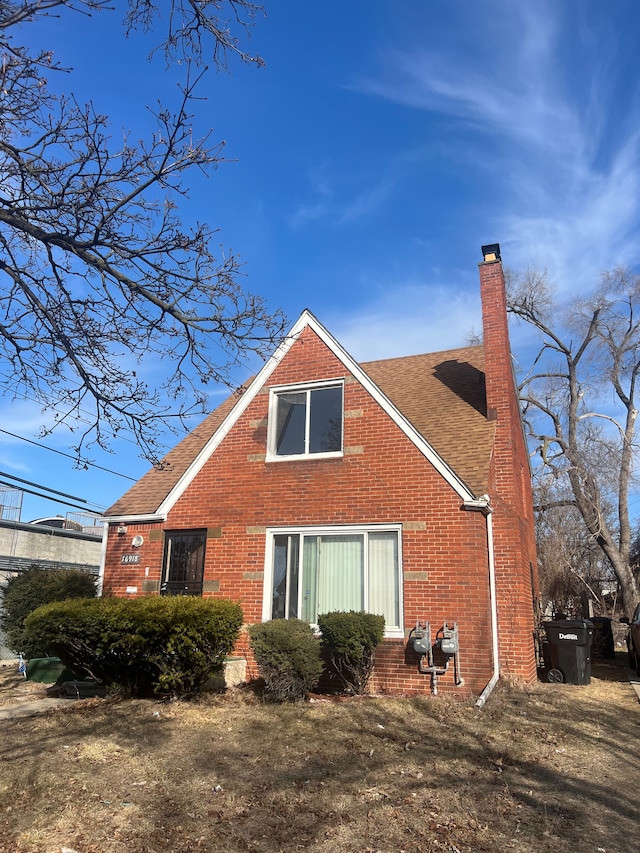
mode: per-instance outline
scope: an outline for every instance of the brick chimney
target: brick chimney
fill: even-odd
[[[493,463],[495,479],[498,491],[510,505],[515,501],[522,507],[523,482],[517,482],[515,475],[525,463],[528,470],[522,472],[522,479],[529,477],[527,448],[523,433],[520,409],[510,347],[506,301],[506,289],[499,244],[492,244],[481,247],[484,259],[479,265],[483,326],[487,412],[488,419],[496,421],[496,437]]]
[[[523,428],[509,340],[505,283],[499,244],[482,246],[483,260],[479,265],[483,326],[487,414],[496,426],[489,487],[493,507],[494,535],[496,546],[495,560],[498,619],[500,627],[500,661],[502,672],[532,680],[536,672],[532,641],[533,631],[533,600],[538,591],[531,483],[528,450]]]
[[[509,418],[511,405],[515,392],[508,327],[506,304],[506,291],[499,244],[482,245],[483,262],[479,264],[485,359],[487,409],[489,419],[503,422]]]

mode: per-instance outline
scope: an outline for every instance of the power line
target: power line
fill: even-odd
[[[18,482],[38,489],[42,489],[56,495],[70,499],[75,501],[79,501],[85,504],[90,503],[86,499],[56,490],[49,487],[20,478],[8,473],[0,471],[0,476],[9,478]],[[4,483],[4,485],[11,487],[11,484]]]
[[[131,481],[136,482],[135,478],[120,473],[83,459],[79,460],[78,457],[72,455],[19,435],[10,432],[0,428],[0,432],[9,436],[26,442],[37,447],[62,456],[75,461],[81,461],[83,465],[101,470],[114,475]]]
[[[117,435],[112,429],[106,430],[111,439],[117,439],[139,447],[137,440],[131,437],[127,437],[126,433],[133,433],[130,427],[124,427],[118,431]],[[24,391],[14,389],[12,392],[13,396],[23,400],[41,405],[43,402],[36,397],[28,394]],[[78,414],[73,418],[83,424],[91,425],[93,421],[90,412],[79,407],[77,408]],[[60,411],[60,407],[55,404],[50,404],[47,408],[60,413],[66,416],[66,413]],[[162,452],[167,452],[172,448],[168,445],[162,444],[157,447]],[[0,372],[0,378],[7,380],[12,380],[8,374]],[[0,398],[5,396],[0,392]]]
[[[45,495],[30,489],[22,487],[20,491],[33,495],[39,498],[63,505],[90,512],[92,513],[101,514],[102,509],[98,509],[94,510],[87,506],[78,504],[68,501],[57,499],[51,496]],[[16,488],[11,484],[0,480],[0,486],[5,486],[9,488]]]

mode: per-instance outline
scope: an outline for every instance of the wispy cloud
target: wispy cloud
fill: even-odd
[[[307,224],[324,218],[331,213],[334,192],[331,179],[331,164],[326,161],[314,165],[308,172],[307,177],[308,184],[307,191],[309,199],[298,203],[293,213],[288,217],[287,222],[290,228],[294,230]]]
[[[385,71],[358,83],[359,91],[431,114],[430,133],[448,133],[452,123],[468,130],[468,145],[473,147],[474,169],[485,169],[493,181],[501,179],[499,203],[486,213],[511,265],[547,264],[560,289],[568,293],[593,283],[601,269],[634,260],[639,249],[640,189],[639,138],[630,120],[614,122],[609,110],[616,62],[615,41],[598,32],[597,50],[586,51],[595,34],[586,19],[569,21],[560,3],[523,4],[499,2],[489,4],[499,10],[501,31],[477,38],[473,49],[459,39],[446,38],[417,49],[385,52]],[[432,123],[437,116],[448,118],[447,129]],[[459,142],[452,150],[459,157]]]
[[[0,468],[4,471],[10,474],[15,472],[16,476],[20,474],[29,473],[31,469],[22,459],[16,458],[16,455],[10,452],[7,452],[0,449]],[[6,487],[0,486],[0,491]]]
[[[363,311],[351,316],[343,314],[327,319],[327,324],[351,355],[359,361],[372,360],[455,348],[467,345],[470,335],[481,333],[479,297],[470,297],[464,290],[424,281],[408,281],[381,288],[378,296]]]
[[[318,180],[318,168],[311,171],[309,184],[308,199],[299,203],[287,220],[289,227],[295,230],[308,224],[321,220],[340,226],[355,222],[369,215],[382,207],[394,190],[398,180],[399,167],[404,156],[391,157],[382,175],[376,174],[371,181],[369,174],[362,177],[363,186],[353,191],[354,177],[337,171],[330,181],[326,164],[322,170],[322,180]]]
[[[352,201],[348,202],[342,211],[338,214],[338,225],[346,224],[360,219],[383,205],[385,201],[393,191],[395,183],[390,177],[384,177],[372,186],[367,188],[356,196]]]
[[[37,437],[43,429],[48,429],[53,427],[55,423],[54,411],[50,410],[44,410],[38,403],[27,400],[2,401],[0,408],[0,423],[3,430],[31,438]],[[0,432],[0,445],[13,445],[16,440],[4,432]],[[62,443],[68,442],[68,433]]]
[[[505,212],[501,231],[513,249],[513,255],[522,264],[536,263],[548,267],[560,292],[569,295],[593,287],[601,271],[614,266],[637,263],[639,243],[636,233],[640,216],[640,165],[638,157],[638,137],[631,137],[615,152],[611,166],[604,174],[591,168],[569,197],[555,199],[552,187],[547,187],[547,208]]]
[[[287,222],[290,228],[295,230],[307,224],[324,218],[330,214],[331,208],[328,204],[322,201],[310,203],[299,203],[294,212],[288,217]]]

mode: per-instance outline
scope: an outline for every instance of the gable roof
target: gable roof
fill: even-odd
[[[495,430],[495,421],[487,421],[484,366],[484,350],[482,345],[438,352],[362,363],[361,366],[391,401],[456,473],[477,497],[488,490],[488,477]]]
[[[138,517],[164,517],[256,395],[305,327],[310,326],[343,363],[348,371],[365,387],[465,500],[486,492],[495,424],[486,419],[483,350],[482,346],[357,364],[310,312],[305,310],[287,337],[257,375],[229,397],[163,459],[160,467],[150,470],[104,513],[104,517],[123,520]]]
[[[103,514],[103,518],[157,515],[159,507],[204,448],[232,410],[244,391],[246,384],[235,391],[162,459],[159,466],[152,468]]]

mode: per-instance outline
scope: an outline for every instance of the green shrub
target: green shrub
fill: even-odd
[[[258,623],[250,626],[249,633],[252,650],[261,676],[265,681],[267,695],[279,702],[296,700],[304,698],[305,694],[317,684],[323,669],[320,645],[308,623],[295,619],[276,619],[263,623]]]
[[[85,571],[70,569],[47,569],[34,565],[10,578],[0,592],[2,599],[0,610],[0,628],[6,635],[9,647],[17,653],[21,653],[28,657],[43,657],[46,653],[44,648],[29,641],[24,632],[25,621],[29,614],[43,604],[81,598],[94,598],[96,594],[96,577]]]
[[[322,635],[322,648],[328,657],[345,690],[350,693],[363,694],[366,690],[375,662],[375,650],[382,640],[384,633],[384,616],[351,611],[349,612],[333,612],[318,616],[318,625]]]
[[[136,599],[106,598],[70,601],[46,605],[33,612],[27,619],[25,630],[33,643],[44,646],[48,654],[59,657],[74,672],[120,690],[126,695],[137,696],[156,694],[185,697],[195,694],[212,674],[221,669],[224,659],[234,647],[243,619],[241,606],[225,599],[205,599],[189,597],[138,598]]]

